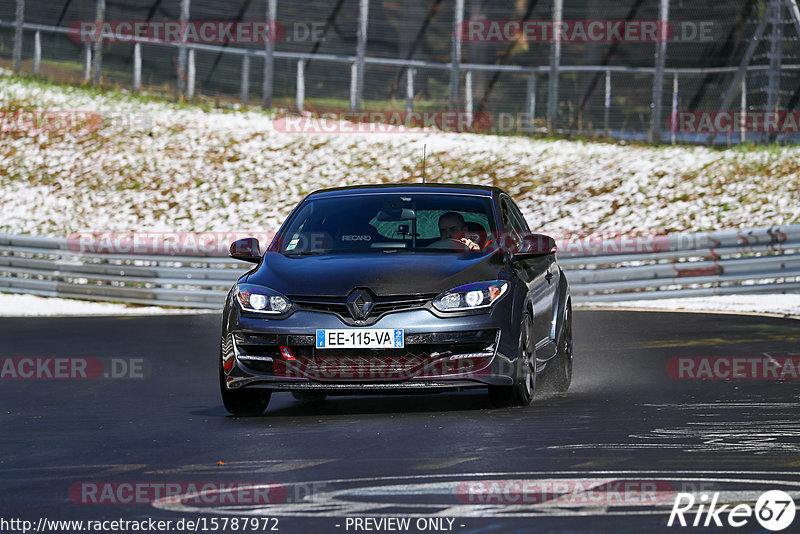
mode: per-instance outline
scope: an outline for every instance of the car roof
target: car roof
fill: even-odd
[[[379,193],[417,194],[422,193],[458,193],[478,196],[493,197],[503,192],[499,187],[464,184],[438,183],[403,183],[401,184],[384,184],[362,185],[323,189],[312,192],[308,197],[330,197],[345,196],[355,193],[362,193],[366,194]]]

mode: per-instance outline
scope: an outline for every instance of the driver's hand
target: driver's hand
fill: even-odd
[[[478,244],[467,238],[461,238],[460,240],[469,250],[473,250],[477,251],[480,250],[480,246]]]

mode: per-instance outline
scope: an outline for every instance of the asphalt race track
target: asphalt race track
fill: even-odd
[[[30,520],[154,520],[206,519],[190,531],[329,533],[380,531],[486,533],[541,532],[581,533],[704,532],[768,532],[753,518],[742,528],[666,526],[677,492],[719,494],[720,503],[754,502],[763,491],[778,489],[800,496],[800,406],[798,380],[694,380],[669,377],[670,358],[723,357],[771,359],[800,355],[800,321],[739,315],[580,310],[575,312],[575,380],[567,396],[541,396],[528,408],[492,409],[484,391],[422,396],[332,397],[320,404],[300,404],[287,393],[275,394],[264,417],[237,419],[226,414],[218,394],[216,361],[220,321],[217,315],[142,317],[0,319],[0,358],[43,357],[101,359],[104,369],[93,379],[12,379],[6,368],[0,384],[0,517]],[[235,518],[279,518],[252,529],[232,525],[214,530],[209,521]],[[183,496],[152,501],[148,492],[164,483],[181,485]],[[191,484],[207,483],[221,488],[200,498]],[[379,519],[412,517],[408,527]],[[800,516],[785,532],[800,532]],[[131,503],[131,486],[143,491]]]

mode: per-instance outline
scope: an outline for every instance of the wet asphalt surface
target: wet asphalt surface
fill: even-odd
[[[676,357],[777,358],[800,356],[800,321],[737,315],[577,310],[574,315],[575,357],[573,386],[567,395],[539,396],[530,407],[493,409],[483,390],[435,395],[331,397],[319,404],[300,404],[287,393],[274,394],[265,416],[249,418],[228,417],[219,398],[216,360],[221,319],[215,315],[135,317],[0,319],[0,353],[4,370],[0,385],[0,515],[1,519],[50,520],[205,520],[191,528],[171,527],[167,532],[459,532],[463,533],[560,532],[768,532],[753,518],[742,528],[666,526],[677,492],[712,495],[718,491],[725,502],[753,502],[765,490],[800,491],[800,406],[798,380],[689,380],[670,377]],[[91,358],[105,370],[95,379],[12,379],[5,360],[22,357]],[[180,485],[182,497],[153,502],[152,492],[164,484]],[[190,491],[201,482],[224,490],[198,496]],[[125,483],[144,492],[128,504]],[[800,532],[800,517],[785,532]],[[410,524],[385,521],[391,518],[410,518]],[[75,525],[47,532],[77,531]]]

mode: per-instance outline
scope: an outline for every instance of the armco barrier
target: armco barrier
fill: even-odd
[[[594,238],[560,243],[559,261],[566,271],[575,302],[596,302],[731,294],[800,292],[800,225],[739,230],[657,236],[650,240],[652,246],[626,248],[617,241]],[[219,308],[233,283],[250,265],[221,256],[150,254],[85,254],[70,250],[65,239],[0,234],[0,291],[72,298],[177,307]]]

